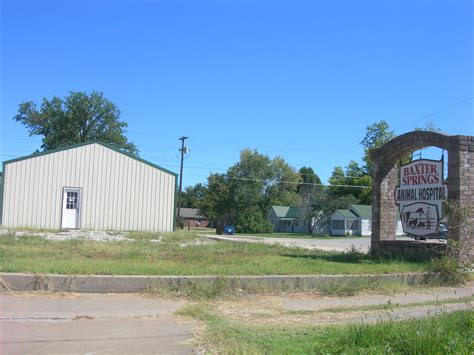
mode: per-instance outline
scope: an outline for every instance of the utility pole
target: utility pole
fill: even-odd
[[[178,150],[182,153],[181,154],[180,175],[178,176],[180,177],[179,182],[179,190],[178,199],[177,214],[176,219],[177,217],[176,224],[178,230],[179,228],[180,215],[181,201],[182,186],[183,166],[183,160],[185,152],[187,153],[187,148],[185,149],[185,140],[189,138],[190,137],[183,136],[178,139],[182,141],[182,144],[181,149]]]

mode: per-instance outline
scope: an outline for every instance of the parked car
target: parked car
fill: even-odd
[[[235,233],[235,227],[232,225],[228,225],[224,226],[224,228],[223,233],[227,235],[234,235]]]
[[[416,240],[438,239],[446,239],[448,233],[448,229],[446,224],[444,223],[440,223],[438,228],[438,232],[437,234],[433,234],[422,236],[416,236],[412,234],[408,233],[407,232],[407,236],[415,239]]]

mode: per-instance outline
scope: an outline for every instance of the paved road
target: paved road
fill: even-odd
[[[184,305],[184,301],[163,300],[136,295],[98,294],[64,295],[60,296],[40,294],[0,294],[0,354],[18,354],[33,353],[37,354],[102,353],[106,354],[129,353],[188,354],[192,352],[192,346],[180,344],[193,336],[191,327],[172,316],[172,312]]]
[[[370,237],[346,237],[322,239],[308,238],[309,239],[289,238],[274,238],[268,237],[244,236],[240,235],[236,236],[214,235],[206,235],[205,237],[215,240],[219,240],[237,242],[261,243],[270,244],[280,244],[289,247],[298,247],[308,249],[317,249],[329,251],[346,251],[354,248],[362,252],[369,252],[371,241]],[[397,240],[413,240],[412,238],[404,237],[398,237]],[[440,242],[437,240],[431,240],[428,242]]]

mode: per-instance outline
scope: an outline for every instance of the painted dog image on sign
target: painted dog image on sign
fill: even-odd
[[[400,185],[395,191],[395,202],[399,204],[403,230],[407,234],[418,236],[424,236],[438,233],[439,222],[442,217],[442,202],[447,200],[447,187],[443,179],[443,160],[438,161],[423,159],[412,162],[406,165],[401,166],[400,171]]]

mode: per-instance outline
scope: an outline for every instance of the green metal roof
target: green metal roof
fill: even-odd
[[[298,212],[298,208],[297,207],[287,206],[272,206],[272,207],[278,219],[295,219],[299,218]]]
[[[353,212],[348,209],[338,209],[333,213],[340,213],[343,217],[350,218],[357,218],[357,217]]]
[[[372,206],[370,205],[350,205],[349,208],[354,214],[361,218],[366,219],[371,219],[372,217]]]

